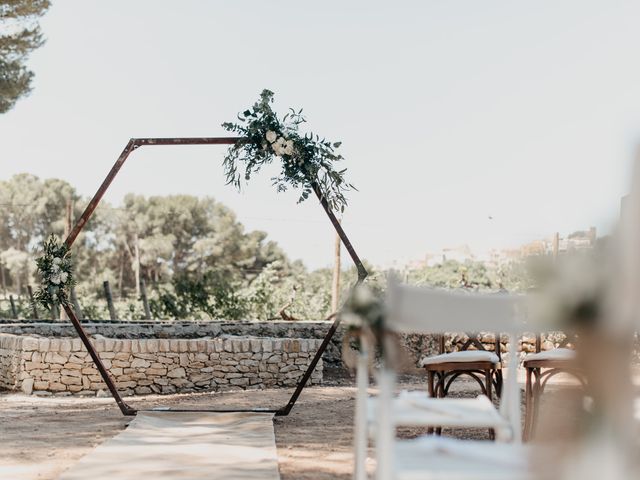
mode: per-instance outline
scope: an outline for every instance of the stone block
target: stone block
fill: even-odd
[[[249,351],[253,353],[260,353],[262,350],[262,341],[259,339],[253,339],[253,338],[249,340],[250,344]]]
[[[170,370],[167,374],[167,376],[171,378],[182,378],[186,377],[186,372],[184,368],[180,367]]]
[[[39,346],[39,342],[37,338],[27,336],[22,338],[22,350],[27,351],[33,351],[38,350]]]
[[[47,381],[35,381],[33,386],[33,390],[48,390],[49,386],[49,382]]]
[[[62,383],[54,382],[50,382],[49,385],[48,389],[51,391],[56,392],[66,391],[67,389],[66,385]]]
[[[67,357],[55,352],[48,352],[45,356],[45,362],[63,365],[63,364],[67,363]]]
[[[33,391],[34,385],[34,379],[32,378],[27,378],[23,380],[21,384],[21,391],[27,395],[31,395]]]
[[[277,354],[275,354],[268,358],[267,361],[268,364],[277,364],[281,362],[282,360],[282,356]]]
[[[84,364],[70,363],[66,363],[64,366],[65,369],[76,370],[81,370]]]
[[[152,364],[147,360],[146,360],[139,358],[134,358],[132,362],[131,363],[131,368],[147,368]]]
[[[148,339],[150,340],[146,340],[146,348],[149,353],[155,353],[159,351],[159,343],[157,339]]]
[[[169,340],[167,339],[159,339],[158,342],[158,351],[161,352],[167,352],[171,351],[170,348]]]
[[[231,378],[230,380],[230,384],[234,385],[245,386],[249,384],[249,379],[247,378],[241,377],[243,378]]]
[[[86,351],[86,349],[81,339],[79,338],[73,338],[72,341],[71,348],[72,346],[71,351],[74,352]]]
[[[50,346],[50,339],[46,338],[41,338],[39,339],[38,340],[38,350],[41,352],[46,352],[49,350]]]

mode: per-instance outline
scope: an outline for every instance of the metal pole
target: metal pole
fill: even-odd
[[[164,145],[232,145],[245,140],[243,138],[233,137],[205,137],[203,138],[146,138],[130,139],[96,193],[85,209],[66,239],[65,243],[68,247],[72,246],[78,235],[90,218],[115,177],[132,151],[141,146]],[[65,310],[88,351],[96,364],[102,376],[121,409],[124,415],[134,415],[136,411],[127,406],[122,401],[117,391],[89,340],[87,335],[75,314],[69,306],[65,306]],[[312,187],[342,242],[357,268],[358,274],[357,284],[361,283],[368,274],[340,224],[331,210],[318,185],[314,183]],[[338,327],[340,320],[337,315],[334,321],[312,361],[295,390],[287,406],[277,411],[275,415],[287,415],[295,403]],[[256,409],[227,410],[230,411],[274,411],[262,408]],[[110,308],[110,317],[115,320],[115,309]],[[106,282],[105,291],[109,288]],[[191,411],[189,410],[173,410],[177,411]]]
[[[115,400],[124,415],[136,415],[136,410],[128,406],[122,399],[114,383],[96,351],[80,323],[73,310],[69,305],[65,305],[64,308],[69,318],[78,332],[80,338],[93,360],[100,374]]]
[[[285,416],[289,414],[313,372],[340,324],[340,315],[333,313],[334,321],[322,342],[312,361],[305,372],[286,406],[276,413],[277,416]],[[358,274],[358,278],[355,285],[360,284],[366,277],[368,273],[361,261],[338,220],[335,216],[317,184],[313,183],[312,186],[325,211],[357,268]]]

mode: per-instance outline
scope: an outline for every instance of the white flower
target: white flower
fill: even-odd
[[[55,284],[56,285],[60,284],[61,280],[60,276],[56,275],[55,275],[50,278],[51,283]]]
[[[61,283],[65,283],[67,281],[68,277],[68,273],[66,272],[61,272],[59,276]]]
[[[285,140],[283,137],[279,137],[272,145],[272,147],[276,155],[281,156],[283,155],[285,146]]]
[[[294,145],[292,140],[287,140],[284,142],[284,146],[283,153],[287,155],[292,155],[294,151]]]
[[[60,265],[62,263],[62,259],[59,257],[54,257],[52,261],[53,264],[56,265]]]
[[[277,137],[277,136],[276,132],[269,130],[266,134],[266,138],[270,143],[274,143],[276,141]]]
[[[54,272],[58,272],[60,270],[60,266],[59,265],[54,263],[52,266],[52,271]]]

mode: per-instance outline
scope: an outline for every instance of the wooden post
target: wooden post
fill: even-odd
[[[136,296],[140,297],[140,266],[141,268],[140,258],[139,239],[137,231],[134,236],[134,270],[135,280]]]
[[[72,287],[71,290],[71,300],[77,318],[81,321],[83,320],[83,314],[77,298],[76,292],[74,287]]]
[[[0,280],[2,285],[3,295],[7,296],[6,295],[6,282],[5,271],[3,263],[0,262]]]
[[[340,236],[336,233],[335,239],[334,254],[334,266],[332,284],[331,311],[331,313],[335,313],[338,309],[339,304],[340,288],[341,260],[341,241]]]
[[[553,261],[557,260],[559,252],[559,233],[557,232],[553,234],[552,247],[552,251]]]
[[[16,319],[18,318],[18,315],[14,299],[12,295],[9,295],[9,299],[13,318]]]
[[[35,320],[39,319],[38,318],[38,314],[34,297],[33,291],[31,285],[28,285],[27,288],[29,296],[31,308],[32,308],[32,318]]]
[[[147,320],[151,320],[151,315],[148,300],[146,288],[146,283],[144,279],[143,278],[140,282],[140,286],[141,298],[143,304],[145,315],[145,319]]]
[[[111,320],[117,320],[110,287],[108,281],[104,281],[103,284],[104,289],[110,317]]]

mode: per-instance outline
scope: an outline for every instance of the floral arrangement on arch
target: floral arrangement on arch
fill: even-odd
[[[377,351],[369,356],[370,367],[372,367],[376,352],[380,359],[390,366],[398,367],[407,364],[407,358],[402,349],[399,338],[396,334],[387,330],[385,326],[387,313],[385,303],[381,292],[377,292],[365,285],[356,285],[344,305],[340,313],[342,320],[346,327],[342,348],[342,358],[347,367],[354,368],[356,364],[354,346],[359,350],[364,341],[368,349]]]
[[[274,93],[266,89],[261,92],[260,98],[253,106],[238,115],[239,123],[226,122],[221,125],[227,130],[240,135],[244,140],[230,147],[224,160],[224,168],[228,184],[233,184],[239,189],[243,181],[248,181],[252,174],[279,157],[282,161],[282,172],[271,180],[279,192],[284,191],[289,187],[302,189],[298,202],[305,201],[315,189],[333,210],[342,212],[348,203],[344,192],[356,189],[343,178],[347,169],[338,170],[334,169],[334,163],[344,158],[336,152],[342,142],[331,142],[312,133],[301,134],[299,127],[307,121],[302,114],[302,108],[298,111],[291,109],[281,120],[272,108]],[[242,172],[239,164],[245,164]]]
[[[57,238],[52,234],[43,244],[43,255],[36,259],[37,268],[41,279],[41,284],[34,296],[35,301],[48,310],[59,304],[65,306],[70,304],[70,288],[74,285],[73,270],[73,266],[69,249],[66,244],[60,245]]]

